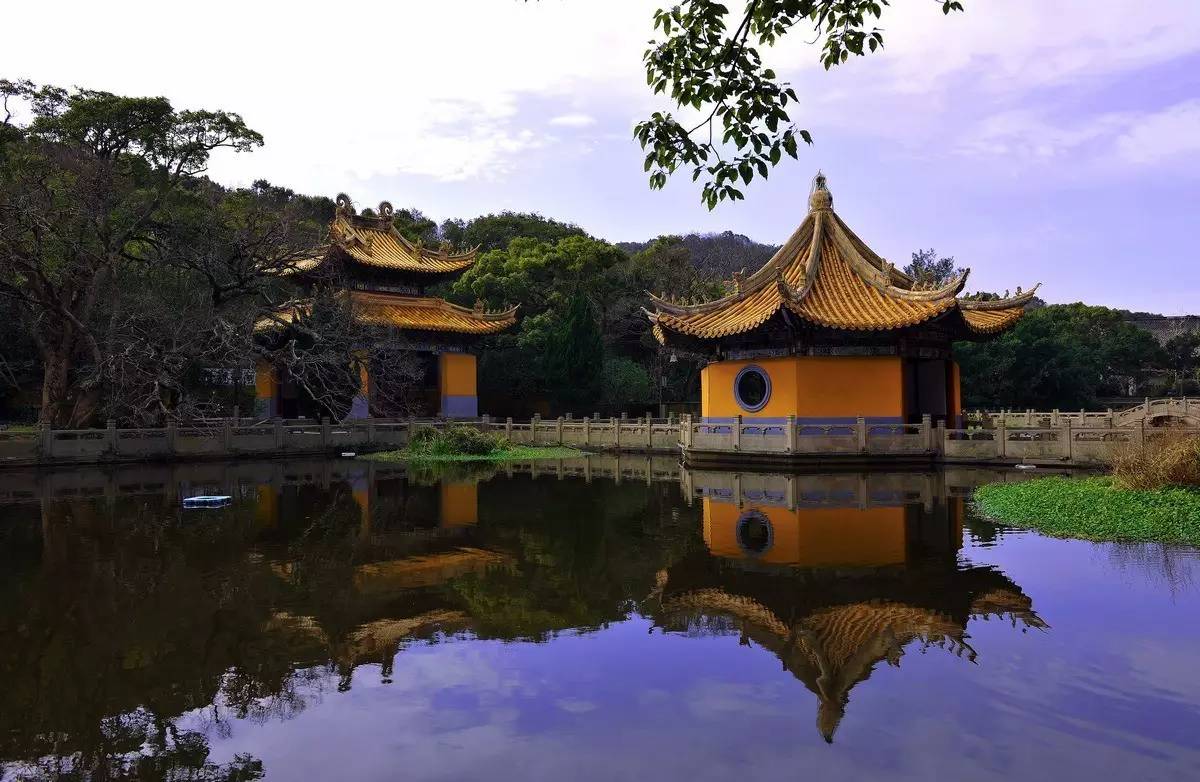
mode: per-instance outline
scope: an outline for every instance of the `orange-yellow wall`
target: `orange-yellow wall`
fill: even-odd
[[[255,378],[255,394],[257,399],[271,399],[275,396],[277,385],[274,369],[270,363],[262,360],[258,360],[255,366],[256,371]]]
[[[439,357],[440,394],[444,396],[476,396],[476,358],[473,354],[457,353],[442,353]]]
[[[478,521],[478,511],[477,484],[473,482],[455,483],[443,482],[441,486],[441,506],[440,527],[454,527],[475,525]]]
[[[903,415],[903,377],[901,359],[895,356],[791,356],[787,357],[713,362],[705,367],[701,374],[702,407],[701,414],[706,417],[730,417],[736,415],[763,417],[785,417],[791,413],[800,417],[899,417]],[[738,372],[749,364],[759,366],[770,376],[772,389],[771,396],[764,409],[751,413],[737,405],[733,385]]]
[[[906,533],[904,507],[834,508],[805,508],[790,511],[779,506],[739,507],[735,504],[704,498],[704,541],[713,555],[734,559],[754,559],[765,563],[815,567],[834,566],[869,567],[903,563],[906,557]],[[750,555],[742,549],[737,540],[737,525],[742,514],[752,509],[762,512],[771,523],[773,537],[771,547],[759,556]]]

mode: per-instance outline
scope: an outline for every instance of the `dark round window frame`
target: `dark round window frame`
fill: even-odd
[[[772,393],[772,383],[769,373],[758,365],[751,364],[744,367],[737,373],[733,385],[733,389],[735,400],[742,409],[750,413],[761,411],[769,403]],[[760,403],[756,405],[747,404],[743,399],[740,393],[740,383],[744,376],[752,373],[760,375],[765,385],[765,393]]]
[[[773,548],[774,540],[774,531],[773,526],[768,516],[758,509],[752,508],[742,513],[739,517],[735,529],[735,538],[740,550],[747,556],[757,558],[763,557]],[[747,545],[745,535],[745,530],[751,522],[756,522],[764,526],[767,533],[765,543],[760,549],[753,548]]]

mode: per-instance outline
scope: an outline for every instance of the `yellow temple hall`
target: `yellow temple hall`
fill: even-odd
[[[872,251],[837,215],[825,177],[818,172],[809,200],[809,211],[803,222],[762,268],[748,276],[735,273],[730,293],[716,300],[697,304],[651,295],[653,310],[646,310],[656,339],[668,348],[708,359],[701,375],[701,416],[708,422],[728,421],[735,416],[781,421],[792,415],[807,424],[845,424],[863,416],[871,424],[917,423],[926,414],[933,420],[956,420],[962,413],[960,376],[950,348],[955,340],[987,340],[1012,327],[1022,316],[1037,287],[1012,297],[987,300],[959,297],[967,280],[967,270],[940,287],[923,285]]]
[[[475,346],[480,338],[503,331],[515,324],[517,308],[487,312],[479,302],[472,310],[426,294],[426,287],[455,278],[475,264],[477,249],[456,253],[445,247],[428,248],[401,235],[393,225],[394,207],[385,200],[373,214],[358,214],[348,196],[337,196],[335,215],[329,227],[327,244],[317,249],[311,258],[297,264],[296,279],[305,286],[334,285],[347,303],[355,324],[368,328],[373,344],[363,345],[363,354],[391,341],[413,351],[422,365],[424,384],[421,414],[458,418],[476,417],[478,412]],[[295,417],[305,412],[303,394],[285,374],[264,360],[256,365],[256,414],[266,417]],[[352,403],[347,418],[364,418],[379,413],[369,359],[361,373],[361,388]]]

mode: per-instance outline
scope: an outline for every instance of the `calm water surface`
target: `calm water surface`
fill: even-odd
[[[349,460],[0,474],[0,779],[634,779],[1195,779],[1200,772],[1200,552],[1154,546],[1095,545],[1006,530],[972,518],[965,499],[980,482],[1013,478],[1009,473],[770,475],[685,472],[668,460],[598,458],[490,474],[414,475]],[[181,510],[179,498],[214,491],[235,497],[224,510]]]

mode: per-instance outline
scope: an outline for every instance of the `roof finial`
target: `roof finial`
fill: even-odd
[[[832,208],[832,196],[828,189],[826,177],[821,170],[819,170],[814,178],[809,198],[810,210],[823,210]]]
[[[389,201],[384,200],[379,203],[377,216],[382,220],[391,220],[394,215],[394,209],[392,205]]]
[[[348,195],[344,193],[340,193],[335,197],[336,210],[337,214],[345,216],[353,216],[355,213],[353,203]]]

